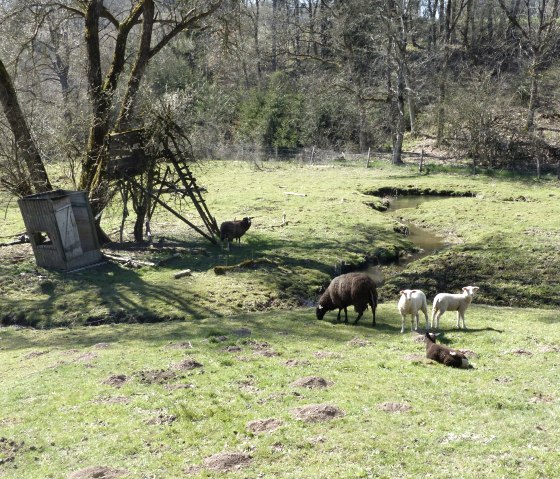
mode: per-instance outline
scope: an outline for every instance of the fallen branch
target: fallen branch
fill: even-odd
[[[272,267],[278,267],[278,264],[273,261],[263,258],[265,259],[251,260],[246,260],[236,265],[228,266],[214,266],[214,273],[217,275],[223,275],[227,272],[236,271],[247,269],[256,269],[256,268],[269,266]]]
[[[306,197],[307,195],[302,193],[290,192],[285,192],[286,195],[291,195],[303,197]]]

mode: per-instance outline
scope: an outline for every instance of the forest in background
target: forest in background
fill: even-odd
[[[0,182],[3,188],[19,196],[60,186],[60,179],[49,177],[49,163],[64,164],[65,180],[89,192],[95,215],[107,205],[107,137],[112,133],[138,127],[163,128],[162,123],[180,128],[195,159],[226,157],[237,148],[283,151],[305,147],[347,152],[387,151],[398,165],[403,151],[419,144],[441,149],[482,168],[560,173],[560,107],[558,86],[560,49],[559,0],[181,0],[114,0],[12,1],[0,1],[0,98],[4,114],[0,116]]]

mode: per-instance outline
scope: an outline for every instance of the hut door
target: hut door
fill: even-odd
[[[83,254],[75,218],[69,198],[67,198],[68,204],[63,204],[67,201],[60,202],[55,211],[56,219],[63,247],[66,260],[70,260]]]

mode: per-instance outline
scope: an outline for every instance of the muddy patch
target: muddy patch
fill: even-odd
[[[107,378],[107,379],[103,381],[103,384],[119,388],[123,386],[129,379],[126,375],[122,374],[115,374],[117,375],[112,375]]]
[[[173,366],[173,368],[181,371],[185,371],[197,369],[203,367],[203,365],[194,359],[192,358],[186,358],[177,364]]]
[[[165,384],[176,379],[177,374],[173,371],[160,369],[158,370],[146,370],[138,372],[137,375],[139,382],[143,384]]]
[[[126,477],[128,475],[128,471],[123,469],[119,469],[103,466],[94,466],[76,471],[68,475],[68,479],[114,479]]]
[[[224,472],[237,470],[247,466],[251,463],[252,459],[250,455],[239,452],[225,452],[212,455],[204,460],[204,466],[209,469],[216,471]]]
[[[311,389],[326,388],[333,384],[332,381],[328,381],[322,377],[314,376],[304,377],[299,379],[295,381],[290,385],[293,387],[303,387]]]
[[[386,402],[381,404],[380,405],[379,403],[378,408],[383,411],[393,413],[398,413],[410,411],[412,409],[411,406],[405,403],[390,402]]]
[[[248,430],[256,434],[261,433],[273,432],[284,424],[282,420],[273,418],[268,418],[270,419],[256,420],[250,421],[246,426]]]
[[[319,422],[331,420],[345,415],[344,411],[337,407],[329,404],[320,404],[318,405],[309,405],[293,409],[292,412],[293,416],[297,419],[306,422]]]

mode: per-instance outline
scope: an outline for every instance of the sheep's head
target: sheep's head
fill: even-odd
[[[401,290],[400,292],[401,296],[404,295],[407,301],[411,299],[412,295],[416,290],[413,290],[407,289],[405,290]]]
[[[435,333],[427,332],[425,334],[425,339],[424,339],[426,343],[436,343],[436,335]]]
[[[244,217],[241,222],[247,229],[251,226],[251,222],[252,218],[250,217]]]
[[[323,306],[320,304],[319,304],[316,309],[316,316],[318,320],[322,320],[327,311],[327,309]]]
[[[476,294],[474,293],[479,290],[479,287],[473,286],[467,286],[462,288],[462,291],[466,293],[468,296],[472,297]]]

